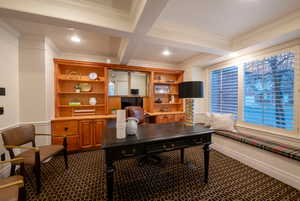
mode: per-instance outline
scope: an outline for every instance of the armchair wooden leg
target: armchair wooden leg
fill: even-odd
[[[36,181],[37,193],[38,195],[41,191],[41,177],[40,164],[36,164],[34,167],[35,177],[36,175]]]
[[[68,137],[64,136],[63,144],[64,148],[63,152],[64,156],[65,166],[67,170],[68,168],[68,163],[67,148],[67,138]]]
[[[10,176],[14,176],[15,174],[16,165],[15,164],[11,164],[10,175]]]
[[[21,187],[19,191],[18,200],[19,201],[26,201],[26,192],[25,187]]]
[[[63,151],[64,156],[65,168],[68,169],[68,159],[66,147]]]

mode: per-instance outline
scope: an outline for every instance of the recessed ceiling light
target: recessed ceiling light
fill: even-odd
[[[74,42],[78,43],[82,40],[77,36],[75,35],[71,37],[71,40]]]
[[[162,55],[167,56],[171,55],[171,52],[168,50],[164,50],[162,53]]]
[[[234,53],[230,53],[229,56],[232,57],[236,57],[240,55],[236,52],[232,52]]]

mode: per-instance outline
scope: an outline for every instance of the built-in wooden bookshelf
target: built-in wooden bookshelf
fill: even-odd
[[[107,114],[107,70],[105,66],[99,63],[72,61],[68,61],[59,59],[55,59],[55,93],[56,102],[55,115],[57,117],[62,117],[86,115],[100,115]],[[76,91],[75,86],[87,86],[85,90],[81,89],[80,92]],[[97,73],[97,79],[90,79],[89,76],[90,73]],[[90,98],[96,98],[96,105],[90,105]],[[78,105],[71,105],[72,101],[78,103]]]
[[[79,150],[88,148],[101,146],[102,142],[102,135],[103,129],[116,115],[112,114],[113,109],[121,109],[121,96],[108,96],[108,69],[141,72],[146,72],[149,80],[148,89],[148,94],[143,97],[143,108],[150,116],[150,123],[162,123],[184,121],[183,103],[178,94],[178,85],[183,79],[183,71],[177,70],[171,70],[155,68],[149,68],[134,66],[130,66],[92,62],[87,62],[59,59],[54,59],[55,67],[55,119],[52,120],[52,144],[62,144],[65,135],[67,136],[68,150]],[[75,86],[80,86],[91,88],[88,90],[84,90],[76,91]],[[97,74],[97,79],[90,79],[89,74],[93,72]],[[91,105],[89,100],[93,96],[96,100],[96,104]],[[166,91],[158,91],[154,89],[158,86],[162,86]],[[162,101],[159,103],[155,102],[158,98]],[[173,102],[169,100],[173,97]]]
[[[183,101],[179,98],[178,89],[179,83],[183,81],[183,72],[181,71],[162,71],[156,72],[154,71],[152,75],[152,83],[151,81],[152,89],[151,107],[151,112],[183,112]]]

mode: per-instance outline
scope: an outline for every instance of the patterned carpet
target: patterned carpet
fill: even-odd
[[[160,165],[149,165],[142,167],[137,167],[137,160],[131,159],[116,163],[116,167],[114,197],[115,201],[187,201],[198,201],[202,200],[221,201],[244,201],[248,200],[255,201],[300,201],[300,191],[295,189],[220,153],[215,151],[211,151],[210,170],[210,181],[206,186],[203,182],[203,151],[198,147],[186,149],[186,160],[192,162],[194,166],[180,164],[180,155],[179,151],[175,151],[161,154],[163,161]],[[105,196],[106,192],[104,165],[103,151],[89,151],[69,155],[69,170],[65,171],[62,156],[58,156],[42,166],[42,178],[43,186],[41,195],[35,195],[35,190],[32,179],[26,183],[27,196],[28,200],[35,201],[87,201],[106,200]],[[33,174],[28,170],[28,175]]]

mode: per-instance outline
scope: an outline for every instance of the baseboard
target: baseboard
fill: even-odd
[[[288,173],[280,169],[276,168],[272,166],[267,163],[261,161],[244,154],[237,151],[224,146],[215,143],[211,145],[211,148],[239,161],[247,165],[264,173],[268,175],[281,181],[282,182],[287,184],[299,190],[300,190],[300,177]]]

